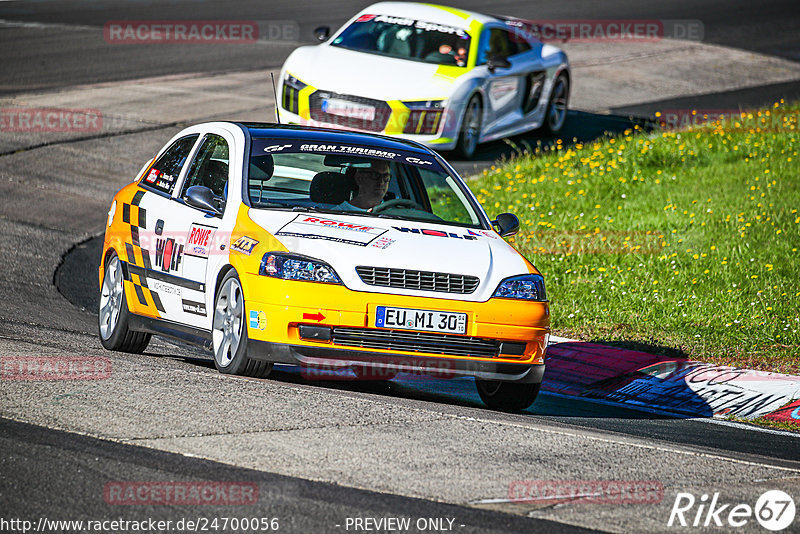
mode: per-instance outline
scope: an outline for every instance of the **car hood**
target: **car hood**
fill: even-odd
[[[469,72],[467,68],[451,67],[393,58],[326,45],[300,47],[292,53],[284,65],[284,70],[317,89],[383,100],[401,100],[446,99],[453,93],[457,80]]]
[[[510,276],[529,273],[528,265],[521,256],[495,232],[486,230],[472,230],[460,227],[405,220],[334,214],[301,213],[258,209],[251,209],[249,215],[251,219],[275,237],[291,252],[322,260],[331,265],[347,287],[352,290],[433,297],[477,301],[488,301],[501,280]],[[356,271],[357,266],[378,267],[447,273],[474,276],[480,280],[479,286],[473,293],[466,295],[372,286],[363,283]]]

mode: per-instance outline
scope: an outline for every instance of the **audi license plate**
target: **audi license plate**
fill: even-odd
[[[466,334],[467,317],[466,313],[447,312],[415,309],[398,308],[382,306],[378,306],[376,310],[375,326],[379,328],[388,328],[408,330],[425,331],[460,334]]]
[[[372,106],[364,105],[334,98],[322,100],[321,110],[326,113],[369,121],[373,121],[375,117],[375,108]]]

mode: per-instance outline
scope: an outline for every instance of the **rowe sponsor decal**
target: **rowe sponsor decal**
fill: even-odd
[[[387,229],[333,219],[301,215],[277,231],[276,236],[305,238],[326,240],[359,246],[366,246],[387,232]]]
[[[215,228],[197,224],[193,224],[190,229],[185,251],[187,255],[207,258],[210,253],[212,236]]]
[[[475,240],[479,237],[483,237],[483,234],[468,230],[466,234],[461,234],[454,232],[449,232],[432,229],[424,229],[392,226],[396,230],[405,233],[409,233],[428,236],[460,239],[469,240]]]
[[[183,255],[184,245],[176,243],[176,239],[171,238],[165,239],[156,239],[156,259],[155,263],[157,267],[161,267],[164,272],[174,271],[178,271]]]

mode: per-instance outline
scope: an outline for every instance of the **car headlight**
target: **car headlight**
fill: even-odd
[[[404,126],[403,133],[410,134],[432,135],[438,132],[445,106],[446,101],[442,100],[429,100],[427,101],[410,101],[402,103],[409,109],[408,117]]]
[[[282,253],[266,253],[262,258],[259,270],[260,275],[290,280],[296,280],[325,283],[341,284],[342,282],[331,266],[321,261],[301,256]]]
[[[281,97],[281,106],[288,111],[295,114],[299,114],[299,97],[300,93],[307,85],[292,75],[287,72],[283,81]]]
[[[284,78],[284,84],[298,91],[304,89],[307,85],[291,74],[287,72]]]
[[[419,109],[424,110],[434,111],[444,109],[447,100],[429,100],[425,101],[407,101],[401,102],[410,109],[415,110]]]
[[[537,274],[528,274],[507,278],[501,282],[492,297],[540,301],[547,301],[543,276]]]

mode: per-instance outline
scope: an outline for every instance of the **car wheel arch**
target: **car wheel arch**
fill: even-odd
[[[215,285],[212,302],[212,307],[214,303],[215,303],[223,280],[229,271],[235,271],[235,268],[231,265],[226,263],[219,271],[216,278]]]

